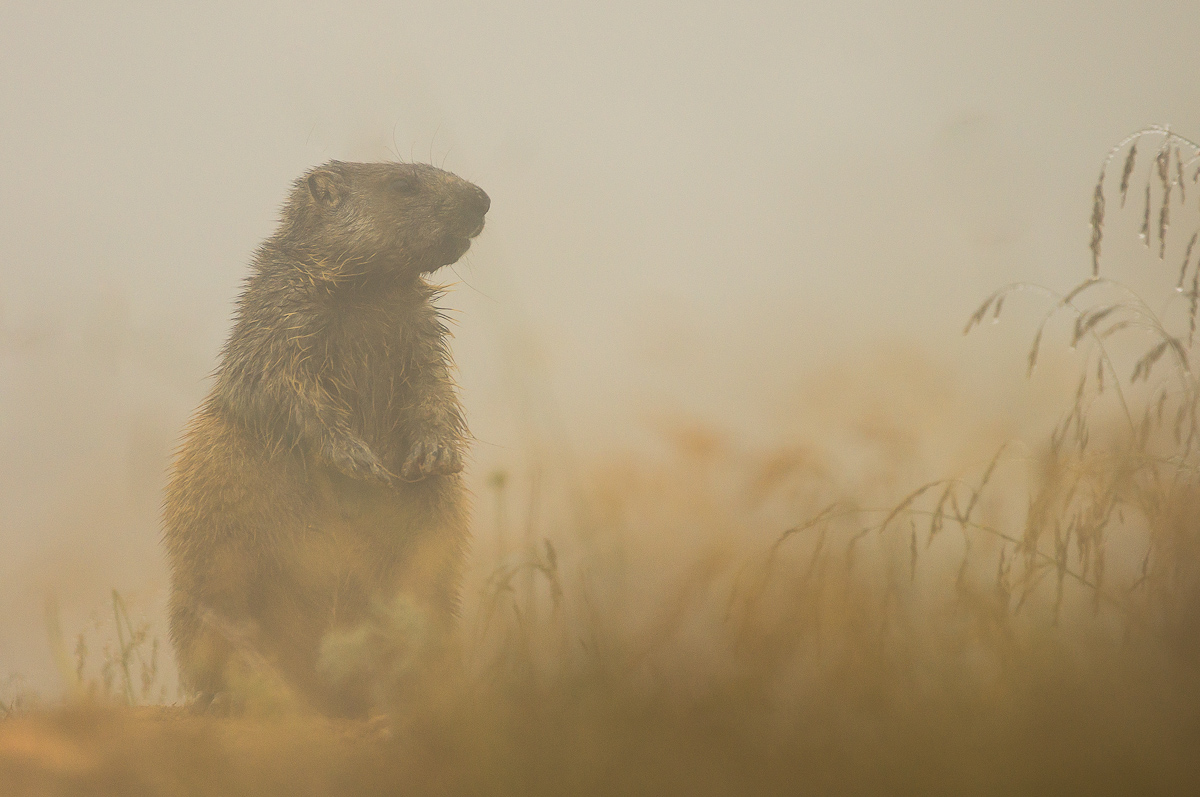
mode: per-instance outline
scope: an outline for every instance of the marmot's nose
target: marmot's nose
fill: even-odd
[[[471,200],[473,208],[478,211],[480,215],[486,214],[490,208],[490,196],[477,186],[471,185],[473,195]]]

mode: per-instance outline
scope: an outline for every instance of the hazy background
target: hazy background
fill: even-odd
[[[637,446],[661,415],[702,417],[748,440],[770,434],[796,395],[841,366],[919,352],[987,396],[989,375],[1006,384],[1021,373],[1020,333],[961,339],[962,324],[983,296],[1003,282],[1029,278],[1064,289],[1087,273],[1091,191],[1102,155],[1126,134],[1153,122],[1200,136],[1200,8],[1193,2],[961,2],[409,4],[204,3],[204,11],[156,4],[8,2],[0,10],[0,675],[20,671],[38,688],[55,690],[41,610],[46,593],[58,595],[69,636],[119,588],[158,626],[167,579],[158,546],[157,512],[170,446],[205,390],[251,251],[271,230],[291,179],[326,159],[429,159],[483,186],[494,200],[486,232],[445,280],[460,282],[446,302],[461,311],[455,350],[476,444],[473,483],[498,466],[519,470],[531,445]]]

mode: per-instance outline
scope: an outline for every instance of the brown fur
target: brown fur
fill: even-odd
[[[187,428],[167,489],[164,538],[172,574],[171,633],[185,686],[206,696],[224,694],[237,703],[262,693],[287,694],[329,713],[360,713],[383,700],[416,654],[447,629],[456,608],[459,570],[467,535],[467,500],[460,474],[467,431],[455,391],[445,326],[425,275],[458,259],[481,230],[490,201],[478,187],[429,165],[329,163],[299,178],[284,208],[280,229],[259,248],[216,374],[215,386]]]

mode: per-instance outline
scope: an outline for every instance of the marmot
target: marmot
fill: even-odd
[[[461,476],[468,432],[453,380],[447,328],[434,302],[441,293],[425,276],[460,259],[483,228],[490,197],[474,184],[432,166],[409,163],[351,163],[330,161],[299,178],[286,202],[278,229],[256,252],[210,392],[188,426],[174,462],[165,498],[164,537],[171,573],[170,630],[184,686],[205,699],[221,693],[242,704],[270,682],[317,710],[340,715],[362,714],[381,701],[394,673],[410,664],[416,650],[447,630],[456,611],[459,572],[469,531],[467,497]]]

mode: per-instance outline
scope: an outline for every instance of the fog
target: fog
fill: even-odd
[[[0,677],[16,672],[47,693],[61,688],[47,646],[43,602],[54,594],[70,635],[118,588],[158,626],[167,583],[157,530],[161,489],[173,441],[205,392],[252,249],[272,231],[288,184],[307,168],[326,160],[428,160],[481,185],[493,197],[486,230],[465,259],[443,273],[457,320],[455,353],[475,444],[472,483],[499,467],[519,470],[530,445],[636,446],[663,413],[705,418],[748,438],[771,434],[773,413],[815,373],[879,349],[918,351],[951,369],[1010,382],[1022,363],[1001,342],[961,338],[963,323],[984,295],[1002,283],[1027,278],[1065,289],[1087,273],[1091,191],[1102,157],[1125,134],[1155,122],[1200,135],[1198,8],[1193,2],[989,2],[976,3],[582,4],[205,4],[203,9],[131,4],[6,3],[0,13],[0,275]]]

